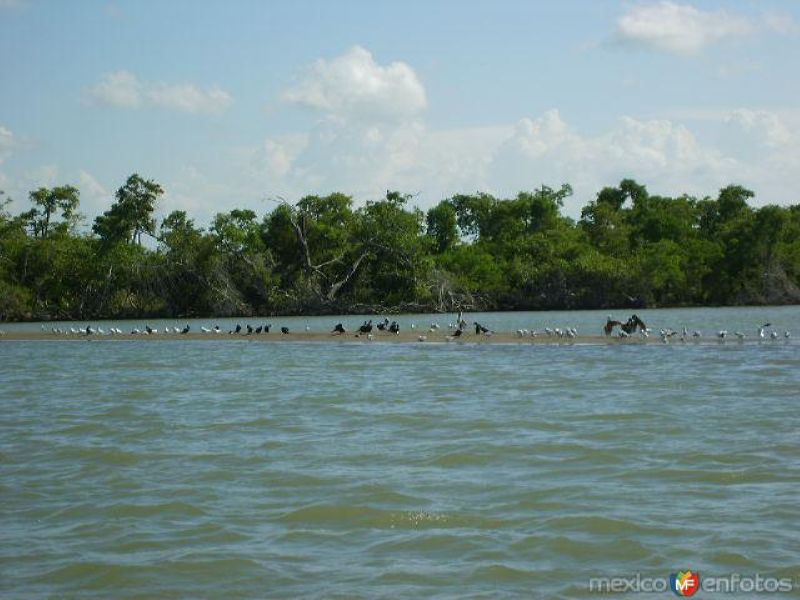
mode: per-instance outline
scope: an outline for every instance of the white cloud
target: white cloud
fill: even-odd
[[[740,142],[746,142],[750,146],[757,146],[772,149],[778,149],[792,144],[795,138],[789,128],[777,114],[762,110],[738,109],[729,113],[725,118],[725,122],[736,129],[735,133],[740,137]],[[742,134],[746,135],[745,139]]]
[[[421,194],[415,199],[424,209],[456,193],[486,191],[506,198],[545,184],[555,186],[570,182],[577,193],[566,203],[565,212],[574,218],[599,189],[629,176],[647,185],[652,193],[667,194],[715,195],[718,189],[735,181],[756,191],[758,202],[790,202],[785,190],[800,188],[800,133],[776,114],[766,111],[742,109],[707,118],[697,130],[677,120],[620,117],[614,126],[596,135],[586,135],[575,129],[555,108],[535,117],[522,118],[514,125],[465,129],[432,131],[417,122],[378,127],[371,124],[323,121],[309,134],[268,140],[251,154],[249,184],[267,195],[282,195],[296,200],[303,194],[342,191],[361,201],[381,197],[387,188]],[[713,133],[699,136],[709,128]]]
[[[286,102],[307,107],[326,114],[353,120],[400,120],[417,117],[426,107],[427,101],[424,88],[413,69],[404,62],[394,62],[385,67],[377,64],[370,52],[357,45],[344,54],[330,60],[320,59],[310,67],[303,78],[293,87],[284,93],[283,98]]]
[[[175,85],[157,84],[147,91],[146,97],[155,105],[192,113],[219,113],[225,111],[234,101],[230,94],[216,86],[204,91],[191,84],[181,84]]]
[[[192,113],[221,113],[233,103],[233,97],[227,92],[215,86],[206,90],[201,89],[190,83],[173,84],[141,82],[134,74],[124,70],[105,75],[101,81],[87,89],[87,97],[96,102],[120,108],[136,109],[146,106],[152,106]]]
[[[107,74],[102,80],[87,90],[89,97],[100,103],[121,108],[139,108],[142,103],[142,85],[134,74],[124,70]]]
[[[756,29],[755,25],[745,17],[734,15],[722,10],[711,12],[702,11],[690,5],[676,3],[664,0],[656,4],[639,4],[617,20],[617,38],[622,41],[661,51],[685,55],[695,54],[704,47],[724,39],[738,37],[753,33]]]

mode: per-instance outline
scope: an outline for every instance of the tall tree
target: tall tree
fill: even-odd
[[[155,220],[152,216],[156,202],[163,193],[161,186],[153,180],[145,180],[137,174],[132,174],[127,180],[125,184],[117,190],[116,195],[117,200],[109,210],[96,218],[93,230],[106,243],[128,242],[132,244],[141,244],[141,237],[144,232],[155,237]]]
[[[52,232],[51,226],[56,224],[54,220],[60,209],[62,221],[57,226],[63,231],[70,229],[79,218],[76,211],[79,204],[79,191],[73,186],[66,185],[52,188],[41,187],[29,193],[29,197],[34,207],[22,215],[29,224],[34,237],[45,238]]]

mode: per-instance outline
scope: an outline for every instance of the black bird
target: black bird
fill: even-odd
[[[482,325],[477,322],[474,322],[476,335],[479,334],[484,333],[489,333],[490,331],[488,328]]]
[[[289,332],[289,328],[284,326],[280,328],[282,329],[281,330],[282,334],[288,334]]]
[[[385,331],[389,325],[389,321],[387,317],[383,321],[377,324],[377,328],[381,331]]]
[[[247,335],[251,335],[252,334],[254,330],[252,326],[249,324],[247,324]]]
[[[362,333],[368,333],[372,331],[372,320],[370,319],[369,321],[365,321],[363,325],[359,327],[359,331]]]
[[[240,333],[242,329],[241,325],[237,323],[236,327],[234,331],[236,334]]]
[[[257,334],[261,334],[262,330],[263,330],[263,326],[259,325],[255,330],[256,335]]]
[[[145,328],[148,334],[152,334],[153,333],[153,329],[148,325],[146,325]]]
[[[95,332],[94,331],[91,326],[87,326],[86,329],[86,335],[91,335]]]
[[[182,330],[181,332],[182,334],[186,334],[190,331],[190,327],[188,323]]]
[[[390,325],[389,326],[389,330],[390,332],[396,334],[394,335],[399,335],[399,325],[396,321],[392,321]]]
[[[269,333],[270,332],[271,324],[265,324],[264,327],[264,331],[265,333]]]
[[[342,323],[338,323],[334,328],[331,333],[336,334],[342,334],[346,333],[346,331]]]
[[[463,330],[460,328],[454,332],[453,337],[459,337],[463,334]]]

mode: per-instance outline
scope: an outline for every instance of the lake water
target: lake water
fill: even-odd
[[[599,597],[588,589],[590,577],[662,577],[689,568],[706,577],[736,573],[796,579],[800,574],[800,347],[795,339],[749,343],[594,346],[407,344],[247,344],[212,341],[74,343],[0,342],[0,597],[158,597],[163,598],[260,597]],[[800,336],[800,307],[640,311],[650,326],[745,330],[752,336],[764,320]],[[607,312],[482,314],[475,318],[498,330],[575,325],[584,334],[597,334]],[[339,318],[266,319],[325,331]],[[402,323],[446,322],[455,316],[405,315]],[[0,330],[39,329],[39,324],[2,325]],[[361,317],[342,317],[347,324],[360,324]]]

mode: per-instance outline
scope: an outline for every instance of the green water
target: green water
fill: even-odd
[[[190,598],[269,597],[590,597],[589,578],[613,575],[665,577],[679,569],[693,568],[706,575],[753,574],[796,578],[800,573],[800,343],[785,342],[625,346],[494,346],[403,344],[257,344],[178,340],[171,342],[0,342],[0,597]],[[681,314],[692,325],[712,318],[743,328],[756,316],[735,311]],[[778,310],[787,329],[799,320],[800,308]],[[517,314],[495,317],[510,328],[528,318]],[[651,311],[652,319],[674,320],[670,313]]]

